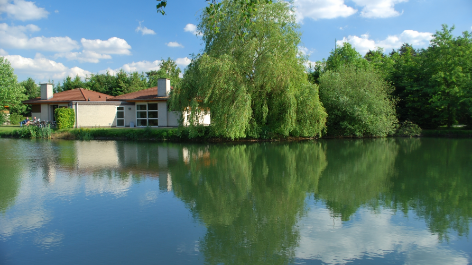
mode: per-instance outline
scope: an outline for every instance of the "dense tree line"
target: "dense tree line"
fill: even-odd
[[[82,88],[103,93],[114,96],[125,94],[157,86],[157,80],[160,78],[170,78],[172,87],[178,87],[180,83],[180,75],[181,71],[173,60],[169,58],[161,61],[159,70],[154,70],[144,73],[140,73],[136,72],[128,73],[122,70],[114,75],[108,72],[104,74],[93,74],[83,79],[77,76],[75,78],[67,77],[61,82],[54,84],[54,92],[57,93],[78,88]],[[31,106],[22,104],[22,101],[36,98],[40,96],[40,86],[34,79],[30,78],[22,82],[18,82],[14,70],[6,59],[0,56],[0,113],[7,105],[10,113],[22,115],[29,115],[31,111]],[[0,125],[6,119],[3,115],[0,118]]]
[[[460,36],[454,37],[452,33],[455,28],[443,25],[442,30],[435,32],[428,48],[424,49],[417,49],[406,43],[399,49],[386,54],[381,49],[369,51],[363,58],[348,42],[332,51],[328,59],[316,63],[309,75],[309,79],[314,83],[319,84],[322,103],[327,104],[323,97],[324,91],[331,90],[333,79],[345,72],[345,68],[355,69],[359,78],[368,73],[377,75],[377,80],[382,79],[387,85],[392,87],[388,94],[396,104],[395,111],[399,121],[410,121],[424,128],[435,128],[439,126],[446,126],[450,127],[455,124],[461,124],[472,125],[472,34],[466,31]],[[357,92],[350,91],[358,96],[363,93],[362,89],[356,89],[344,82],[345,87],[339,90],[347,94],[349,89]],[[353,105],[351,111],[366,104]],[[328,109],[328,114],[332,117],[338,115]],[[330,118],[328,118],[328,129],[330,122]],[[338,107],[342,104],[339,100]],[[336,124],[341,124],[337,119]],[[339,94],[336,99],[340,100]]]
[[[74,78],[68,77],[54,86],[55,92],[60,92],[77,88],[83,88],[103,93],[114,96],[125,94],[138,91],[157,86],[157,79],[162,78],[167,78],[171,79],[171,85],[174,87],[178,86],[180,82],[180,78],[179,76],[181,72],[176,63],[171,58],[161,61],[159,70],[154,70],[144,73],[133,72],[131,73],[127,73],[123,70],[121,70],[114,75],[108,72],[104,74],[93,74],[87,77],[83,80],[77,76]]]

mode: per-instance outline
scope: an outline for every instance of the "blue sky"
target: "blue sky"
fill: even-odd
[[[135,71],[142,72],[158,69],[159,60],[171,57],[184,70],[190,61],[190,54],[202,52],[203,47],[201,38],[197,36],[195,30],[201,10],[208,4],[203,0],[169,0],[165,16],[156,13],[156,1],[92,0],[73,1],[45,0],[30,1],[24,0],[0,0],[0,55],[6,57],[14,68],[20,82],[31,76],[36,82],[61,81],[68,76],[77,76],[84,77],[91,74],[117,71],[123,69],[128,72]],[[472,0],[294,0],[297,18],[302,34],[302,43],[299,49],[308,55],[310,61],[317,61],[328,57],[335,44],[335,39],[339,45],[344,41],[348,41],[362,54],[371,49],[382,46],[386,52],[399,48],[405,41],[417,48],[426,48],[433,33],[441,28],[441,24],[456,25],[455,36],[472,29]]]

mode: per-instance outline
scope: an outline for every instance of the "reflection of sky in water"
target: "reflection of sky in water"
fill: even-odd
[[[205,234],[206,228],[195,220],[183,202],[172,194],[173,186],[167,163],[176,162],[180,151],[185,161],[185,148],[158,148],[159,156],[152,152],[143,153],[133,144],[125,144],[120,147],[126,151],[119,152],[116,142],[75,142],[70,149],[76,151],[69,157],[65,154],[58,155],[55,147],[47,144],[41,148],[34,146],[30,150],[20,142],[19,149],[33,162],[31,166],[21,166],[19,178],[21,184],[13,206],[0,216],[0,265],[7,251],[19,256],[13,264],[33,264],[34,258],[47,257],[37,264],[50,264],[51,258],[59,264],[70,259],[82,264],[103,264],[102,252],[96,250],[101,249],[115,254],[112,263],[130,263],[138,258],[144,258],[151,263],[158,261],[164,264],[199,264],[203,262],[200,251],[201,241]],[[331,212],[322,204],[307,198],[308,212],[299,222],[300,238],[295,253],[296,263],[304,264],[313,261],[331,264],[343,264],[356,260],[361,263],[366,259],[384,258],[388,255],[395,254],[400,264],[468,264],[470,250],[465,253],[452,245],[464,242],[468,238],[451,236],[448,242],[441,243],[426,227],[424,219],[418,218],[412,210],[405,218],[402,213],[383,208],[374,212],[361,207],[346,223],[338,217],[333,217]],[[57,165],[55,159],[70,159],[68,163]],[[133,155],[119,157],[122,153],[129,154],[131,149]],[[125,161],[130,168],[124,167],[119,161]],[[88,253],[89,259],[82,257],[83,253]],[[19,257],[28,252],[28,257]],[[169,154],[169,158],[161,154]]]
[[[458,251],[452,250],[445,244],[439,243],[436,235],[430,233],[425,226],[423,220],[418,220],[414,213],[409,213],[409,218],[396,218],[404,214],[400,212],[395,213],[388,209],[384,209],[373,211],[363,208],[359,209],[353,217],[353,221],[343,222],[339,217],[335,217],[320,203],[310,202],[310,209],[304,217],[299,221],[300,231],[300,239],[299,246],[296,251],[296,258],[302,263],[311,260],[319,260],[328,264],[344,264],[356,259],[373,258],[381,258],[390,253],[397,253],[403,255],[404,264],[468,264],[468,255]]]

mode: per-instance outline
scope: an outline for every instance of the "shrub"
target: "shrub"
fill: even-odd
[[[51,137],[52,131],[49,125],[45,127],[29,126],[24,126],[19,130],[15,131],[15,132],[19,138],[36,139],[50,139]]]
[[[21,115],[15,113],[11,113],[13,114],[10,114],[9,118],[10,120],[10,124],[13,125],[19,125],[21,121],[22,121],[26,118]]]
[[[75,120],[75,113],[73,109],[69,108],[57,108],[54,113],[58,129],[64,129],[71,128],[74,126]]]
[[[395,134],[395,136],[420,136],[422,131],[422,129],[417,125],[409,121],[405,121],[401,123],[400,123],[397,130]]]
[[[8,122],[8,119],[6,114],[0,111],[0,125],[2,125],[7,122]]]
[[[360,69],[350,65],[340,67],[335,71],[328,71],[321,76],[320,81],[320,98],[328,114],[327,125],[328,131],[328,135],[343,136],[386,136],[394,133],[397,121],[395,110],[395,100],[391,98],[389,94],[391,87],[381,76],[372,69]]]

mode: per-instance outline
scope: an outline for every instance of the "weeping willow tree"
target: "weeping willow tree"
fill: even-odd
[[[306,59],[298,50],[301,35],[298,31],[298,26],[295,20],[294,13],[289,4],[283,1],[274,1],[270,3],[259,3],[247,24],[247,15],[237,1],[222,1],[215,12],[203,11],[198,29],[203,35],[205,49],[203,54],[195,56],[185,73],[180,88],[172,90],[171,103],[174,109],[190,112],[190,121],[198,121],[202,112],[211,110],[211,134],[218,137],[234,138],[255,137],[269,137],[273,135],[292,136],[320,136],[325,126],[327,113],[319,100],[318,87],[308,82],[303,64]],[[192,128],[198,122],[190,122]]]

